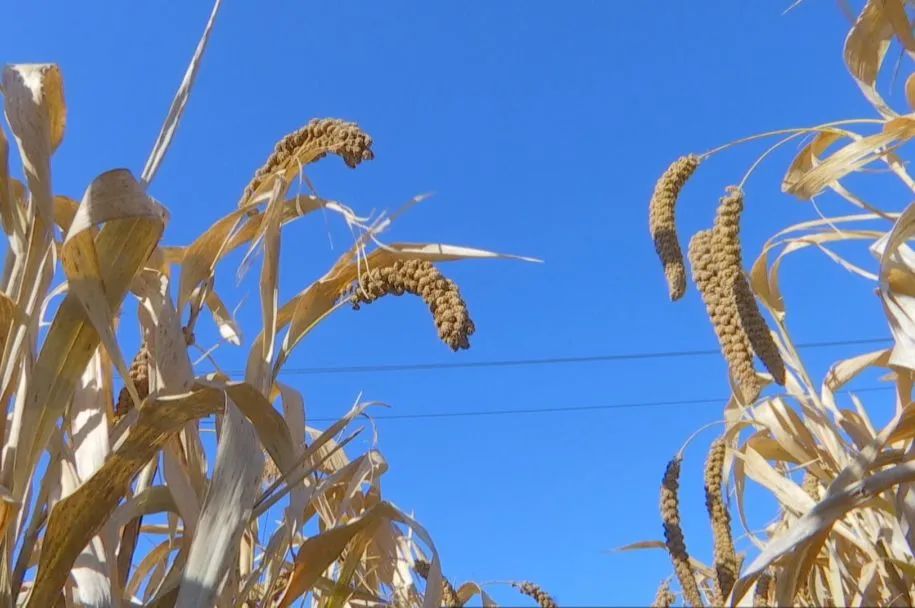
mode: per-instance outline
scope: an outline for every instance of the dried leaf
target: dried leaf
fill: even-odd
[[[187,422],[220,411],[225,403],[224,393],[218,389],[202,388],[190,394],[147,401],[140,409],[137,423],[117,446],[101,468],[70,495],[55,504],[49,516],[48,528],[44,538],[38,570],[28,603],[29,608],[50,606],[67,577],[77,556],[114,510],[119,500],[126,495],[131,479],[149,460],[156,451]]]
[[[885,123],[881,132],[855,140],[836,151],[824,161],[798,177],[796,182],[792,183],[786,191],[804,200],[809,199],[816,195],[826,187],[847,175],[885,156],[890,146],[906,141],[915,135],[915,121],[907,117],[900,117]]]
[[[279,604],[279,608],[287,608],[306,591],[311,588],[324,570],[335,561],[346,546],[355,536],[365,530],[369,530],[385,521],[394,521],[406,524],[411,528],[432,548],[433,554],[427,579],[427,590],[423,603],[423,608],[437,608],[441,601],[441,569],[437,553],[432,545],[427,533],[414,521],[388,503],[381,502],[360,516],[343,525],[325,531],[306,540],[299,549],[292,574]]]
[[[170,108],[167,116],[144,168],[141,179],[144,189],[151,183],[162,162],[174,136],[190,96],[191,91],[212,31],[222,0],[215,0],[211,13],[203,33]]]
[[[889,118],[897,115],[886,103],[876,89],[876,81],[885,56],[895,32],[893,25],[887,14],[887,6],[897,4],[897,0],[868,0],[864,8],[849,33],[845,43],[844,54],[846,65],[867,99],[883,116]]]
[[[197,528],[192,540],[175,607],[180,608],[215,605],[219,586],[231,565],[237,563],[239,542],[245,527],[248,523],[258,490],[257,483],[263,468],[263,455],[257,443],[253,427],[241,414],[230,400],[226,407],[225,426],[217,448],[217,459],[210,488],[205,498]]]
[[[119,355],[112,329],[112,314],[126,294],[128,287],[161,236],[166,216],[164,209],[140,191],[138,185],[127,171],[119,170],[101,174],[88,188],[64,244],[62,260],[71,274],[70,289],[55,316],[34,367],[34,379],[20,427],[29,430],[21,438],[20,457],[16,461],[16,473],[13,485],[14,494],[21,493],[28,475],[50,436],[53,426],[62,413],[96,347],[103,341],[112,359]],[[102,229],[93,237],[90,228],[104,223]],[[116,360],[122,375],[126,377],[126,365]]]

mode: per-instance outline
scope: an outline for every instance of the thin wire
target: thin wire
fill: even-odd
[[[719,349],[704,349],[700,350],[666,351],[639,353],[627,353],[584,356],[538,358],[460,362],[389,364],[350,366],[283,368],[279,375],[299,375],[357,373],[367,373],[448,369],[458,369],[547,365],[604,362],[630,360],[640,360],[720,355]],[[821,348],[839,346],[874,344],[889,342],[891,338],[872,338],[869,339],[798,343],[799,348]],[[242,370],[232,370],[229,375],[242,375]]]
[[[729,396],[716,398],[623,403],[587,406],[528,408],[493,410],[484,410],[460,412],[435,412],[412,414],[396,414],[375,416],[371,418],[378,420],[438,418],[491,416],[496,415],[509,415],[587,411],[632,409],[723,403],[728,402]],[[883,386],[881,387],[867,387],[850,392],[872,392],[893,390],[893,386]],[[311,418],[310,420],[317,422],[334,422],[339,418]]]
[[[432,412],[409,414],[396,414],[372,416],[372,420],[421,419],[493,416],[500,415],[517,415],[547,413],[558,413],[609,410],[634,409],[661,407],[726,403],[730,398],[726,396],[715,398],[631,402],[599,405],[559,407],[527,408],[492,410],[481,410],[446,412]],[[840,393],[856,393],[873,392],[893,390],[894,386],[874,386],[852,390],[840,391]],[[336,422],[340,418],[328,417],[321,418],[308,418],[309,422]],[[206,419],[201,419],[201,422],[211,422]]]

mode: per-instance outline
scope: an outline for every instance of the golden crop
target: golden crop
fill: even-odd
[[[12,64],[3,69],[2,90],[5,113],[22,166],[22,180],[10,171],[10,145],[0,128],[0,226],[8,239],[0,288],[0,437],[0,606],[202,606],[289,607],[307,596],[318,606],[461,606],[486,592],[470,581],[455,589],[442,575],[439,555],[429,534],[382,495],[380,481],[388,467],[378,450],[354,451],[355,422],[371,405],[360,401],[324,430],[308,424],[301,393],[277,380],[292,351],[347,298],[357,307],[387,294],[415,293],[429,305],[441,339],[453,349],[466,348],[475,329],[456,285],[442,275],[432,262],[507,257],[481,250],[444,244],[389,243],[382,240],[391,218],[371,222],[343,204],[289,189],[307,166],[332,153],[353,168],[373,157],[371,137],[353,122],[318,118],[282,139],[245,188],[241,201],[186,246],[165,245],[170,219],[166,206],[148,195],[180,121],[220,5],[217,0],[203,36],[141,175],[119,168],[95,177],[78,200],[56,192],[51,176],[52,156],[64,137],[67,112],[61,70],[55,65]],[[340,218],[354,231],[354,241],[318,279],[284,302],[278,297],[279,252],[285,226],[318,210]],[[247,253],[241,272],[251,270],[252,253],[263,253],[259,273],[261,325],[243,345],[241,329],[217,289],[216,274],[228,254],[243,248]],[[225,341],[247,351],[244,379],[230,379],[214,350],[196,344],[195,329],[211,322]],[[133,322],[123,311],[136,309],[141,346],[128,366],[119,330]],[[205,450],[201,419],[215,417],[215,452]],[[200,372],[191,356],[197,349],[216,371]],[[520,591],[546,597],[538,588],[522,586]]]
[[[910,54],[914,48],[911,4],[900,0],[866,0],[851,28],[842,53],[850,73],[877,116],[753,135],[697,155],[686,155],[665,171],[648,206],[652,233],[674,299],[683,292],[673,208],[682,185],[698,164],[737,145],[777,138],[753,163],[736,186],[727,187],[710,227],[692,236],[688,252],[693,277],[727,361],[733,392],[724,410],[724,434],[712,444],[706,465],[705,492],[714,548],[712,567],[690,556],[682,533],[677,492],[682,450],[668,466],[661,487],[661,515],[666,545],[680,586],[678,597],[688,605],[821,606],[831,605],[908,606],[915,604],[915,560],[913,548],[915,460],[911,459],[915,434],[912,393],[915,367],[915,259],[906,243],[915,235],[915,205],[896,210],[853,192],[847,178],[894,179],[915,194],[902,149],[915,135],[915,74],[909,74],[904,87],[909,108],[897,109],[881,91],[888,56]],[[779,285],[782,262],[796,251],[816,250],[872,285],[864,288],[878,294],[894,340],[890,348],[856,354],[835,363],[820,383],[814,381],[799,354],[788,326],[790,309]],[[789,165],[781,189],[804,202],[831,196],[854,207],[850,213],[826,217],[818,206],[811,219],[774,234],[749,268],[744,267],[740,225],[750,179],[759,165],[800,138],[808,138]],[[857,378],[879,370],[895,413],[882,428],[871,419],[872,411],[855,393]],[[747,486],[752,483],[770,495],[780,506],[773,520],[761,526],[750,525],[745,511]],[[834,248],[838,244],[867,244],[874,268],[853,262]],[[668,582],[659,589],[654,605],[671,605]],[[848,294],[819,294],[823,302],[841,302]],[[756,373],[753,357],[758,357],[769,374]],[[742,533],[732,537],[732,522],[740,522]]]

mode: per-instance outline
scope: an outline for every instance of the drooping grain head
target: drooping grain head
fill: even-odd
[[[442,275],[430,262],[418,259],[396,260],[390,265],[372,268],[362,276],[360,281],[345,290],[356,310],[362,303],[370,303],[386,295],[394,295],[399,296],[408,293],[421,297],[428,306],[434,318],[440,339],[454,350],[469,348],[469,336],[476,331],[466,305],[456,284]]]
[[[766,321],[762,315],[755,297],[745,276],[741,275],[737,279],[734,286],[734,296],[740,321],[747,335],[753,350],[779,385],[784,385],[786,381],[786,367]]]
[[[146,342],[143,342],[132,362],[127,374],[133,382],[141,399],[145,399],[149,394],[149,373],[150,353]],[[126,387],[123,387],[119,393],[114,412],[115,422],[128,413],[133,405],[130,395]]]
[[[665,580],[661,584],[658,589],[655,597],[652,603],[652,608],[671,608],[676,600],[676,596],[671,590],[669,581]]]
[[[730,515],[728,511],[722,486],[722,475],[726,453],[726,445],[723,439],[719,438],[712,445],[706,462],[704,486],[707,510],[713,532],[715,569],[719,596],[721,600],[726,599],[739,575],[739,565],[732,537]]]
[[[698,608],[703,605],[701,597],[688,554],[682,529],[680,518],[678,493],[679,489],[680,459],[676,458],[668,463],[662,482],[660,493],[660,509],[663,525],[666,546],[676,574],[681,586],[685,600],[691,605]]]
[[[663,265],[671,300],[678,300],[684,295],[686,284],[686,277],[684,261],[676,230],[675,211],[680,191],[701,163],[698,156],[690,154],[679,158],[668,167],[656,184],[649,206],[649,224],[656,251]]]
[[[329,152],[339,155],[349,167],[354,168],[363,161],[375,158],[372,149],[372,138],[354,123],[332,118],[312,119],[307,125],[281,139],[262,167],[257,170],[251,181],[245,189],[242,201],[247,201],[268,176],[284,167],[289,160],[302,154],[315,153],[307,162],[313,162],[322,158]]]
[[[706,308],[731,374],[737,383],[745,401],[753,401],[759,393],[761,387],[753,365],[753,356],[751,344],[742,326],[734,298],[729,296],[722,283],[721,262],[724,258],[715,250],[715,230],[706,230],[696,233],[691,240],[688,253],[694,282],[704,301]]]
[[[716,280],[720,304],[733,309],[733,313],[739,321],[733,296],[735,283],[742,274],[742,261],[740,237],[740,221],[744,205],[744,196],[742,190],[729,186],[725,196],[720,199],[709,246],[711,259],[710,263],[714,265],[717,276]]]
[[[442,574],[442,608],[459,608],[462,604],[456,590],[450,581]],[[427,581],[431,565],[425,560],[417,559],[414,563],[414,570],[425,580]]]
[[[513,585],[519,592],[534,599],[541,608],[559,608],[553,597],[546,592],[537,584],[530,582],[514,582]]]
[[[740,235],[740,223],[745,201],[744,193],[738,187],[730,186],[720,201],[716,214],[715,225],[713,230],[712,245],[719,274],[723,300],[733,302],[739,322],[750,343],[752,351],[758,356],[777,382],[783,386],[785,379],[785,366],[768,326],[759,309],[755,297],[743,272],[743,268]]]
[[[720,234],[725,235],[731,240],[729,242],[736,241],[739,246],[740,230],[740,222],[744,208],[745,198],[744,192],[739,188],[735,186],[728,186],[725,190],[725,195],[719,200],[719,204],[716,210],[716,215],[714,223],[714,230]],[[737,251],[732,253],[737,256],[740,256],[739,247]]]

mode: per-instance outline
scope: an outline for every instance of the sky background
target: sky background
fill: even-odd
[[[177,139],[150,192],[172,211],[166,244],[186,245],[200,230],[233,209],[245,185],[281,136],[318,116],[355,120],[375,138],[376,159],[351,172],[338,159],[327,159],[307,172],[320,194],[365,212],[394,209],[418,193],[436,193],[397,222],[387,240],[442,242],[539,257],[543,264],[502,261],[449,264],[443,270],[461,286],[477,327],[470,350],[454,354],[440,342],[421,300],[389,298],[355,312],[343,309],[307,337],[288,364],[289,368],[450,362],[715,349],[715,339],[696,291],[671,305],[647,228],[647,203],[657,178],[671,160],[756,132],[874,115],[845,70],[840,51],[849,24],[833,3],[807,2],[783,16],[789,2],[531,2],[248,2],[226,1]],[[305,395],[311,419],[340,416],[361,395],[392,405],[383,415],[612,405],[711,398],[706,404],[511,415],[378,420],[379,444],[391,467],[382,484],[387,498],[419,519],[435,538],[446,574],[455,582],[530,579],[542,585],[564,606],[648,603],[671,568],[664,552],[613,553],[614,547],[661,537],[657,488],[666,463],[693,431],[719,418],[728,389],[725,365],[717,355],[552,366],[284,376]],[[59,62],[69,109],[66,139],[54,159],[55,191],[78,199],[95,175],[117,166],[140,172],[209,13],[210,2],[89,3],[11,2],[4,13],[8,26],[0,40],[3,62]],[[783,276],[791,327],[798,342],[888,337],[874,288],[811,250],[786,261]],[[317,214],[284,232],[281,300],[285,300],[321,275],[351,241],[339,218]],[[816,217],[812,206],[780,195],[779,181],[794,148],[772,158],[748,183],[743,245],[749,262],[769,235],[790,223]],[[765,144],[743,147],[709,161],[685,189],[678,216],[682,236],[709,225],[723,187],[737,181]],[[711,557],[701,485],[702,461],[716,430],[707,430],[687,450],[681,498],[688,546],[702,560]],[[259,320],[255,274],[236,288],[230,267],[218,287],[231,308],[246,296],[239,319],[252,333]],[[820,376],[830,362],[870,348],[851,346],[806,351],[811,370]],[[242,369],[245,350],[226,346],[216,352],[226,369]],[[502,584],[487,587],[502,604],[523,602]],[[880,202],[892,209],[909,202],[891,189]],[[753,510],[758,524],[772,513],[762,499]],[[878,408],[888,395],[873,392],[864,399]],[[199,341],[214,340],[204,328]]]

